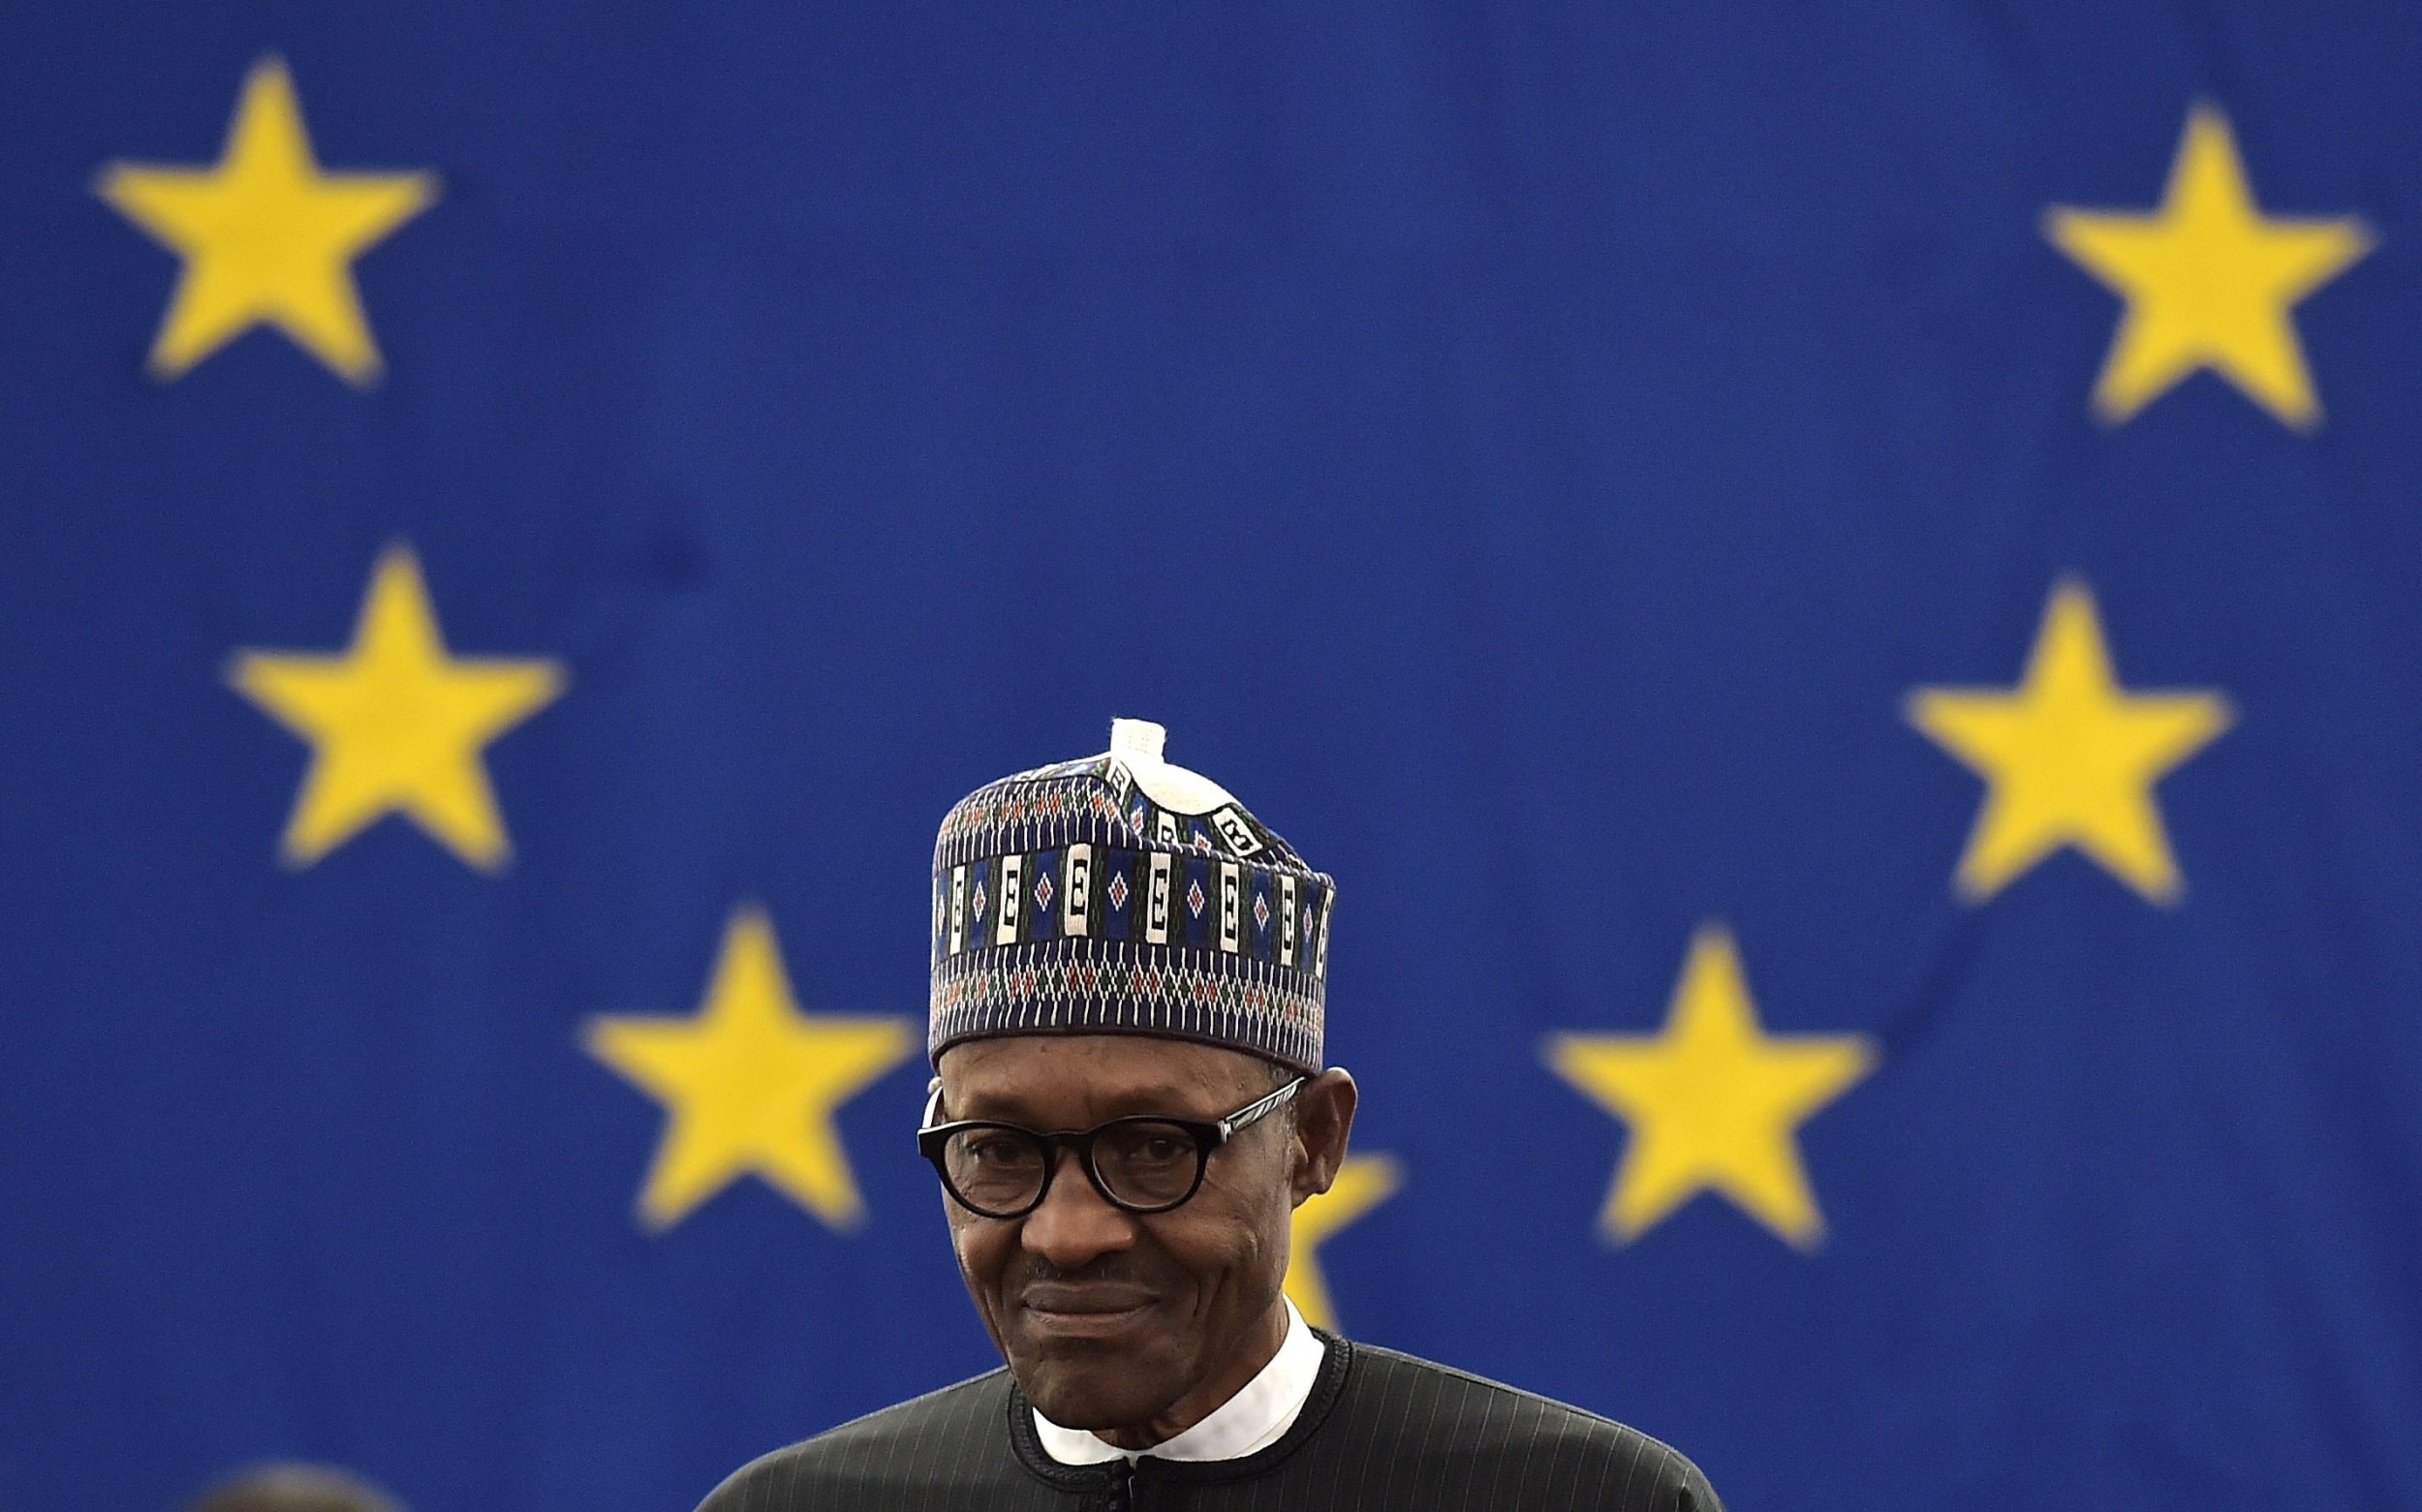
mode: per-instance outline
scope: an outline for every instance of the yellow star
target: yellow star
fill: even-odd
[[[481,756],[484,746],[558,695],[566,680],[561,663],[545,659],[449,658],[415,555],[400,542],[384,550],[373,572],[351,646],[339,655],[254,650],[236,653],[228,675],[232,685],[315,748],[314,755],[283,839],[282,857],[292,867],[309,866],[387,813],[402,813],[472,866],[494,871],[509,859],[510,848]]]
[[[2013,690],[1931,688],[1912,693],[1907,707],[1910,722],[1987,781],[1990,787],[1954,878],[1961,895],[1981,902],[2062,846],[2074,846],[2152,901],[2171,904],[2184,887],[2152,791],[2155,783],[2225,730],[2234,719],[2226,699],[2214,693],[2127,693],[2118,686],[2092,595],[2082,582],[2064,579],[2053,591],[2021,685]]]
[[[356,386],[375,382],[382,366],[352,275],[351,261],[436,201],[440,182],[432,172],[323,172],[314,158],[291,78],[282,61],[270,56],[250,70],[218,165],[202,168],[114,163],[104,169],[95,190],[102,198],[184,260],[184,267],[147,362],[155,379],[173,380],[254,324],[271,324]]]
[[[1766,1035],[1758,1022],[1730,934],[1721,925],[1708,924],[1695,934],[1662,1031],[1653,1035],[1566,1034],[1550,1036],[1546,1056],[1553,1070],[1630,1126],[1627,1146],[1600,1219],[1602,1231],[1616,1244],[1633,1241],[1701,1190],[1721,1193],[1787,1242],[1811,1250],[1822,1237],[1822,1221],[1797,1149],[1797,1126],[1869,1073],[1876,1055],[1869,1040],[1859,1035]]]
[[[1328,1191],[1311,1198],[1294,1211],[1289,1237],[1289,1258],[1285,1282],[1285,1289],[1310,1325],[1336,1330],[1337,1316],[1317,1253],[1318,1245],[1394,1194],[1403,1183],[1399,1163],[1387,1156],[1350,1156],[1344,1160]]]
[[[2046,215],[2045,231],[2054,244],[2127,302],[2093,397],[2096,411],[2109,424],[2121,423],[2198,368],[2212,368],[2291,428],[2311,430],[2321,415],[2289,310],[2362,257],[2375,243],[2360,218],[2265,218],[2256,207],[2226,117],[2207,103],[2191,108],[2161,206],[2149,214],[2056,207]]]
[[[908,1021],[891,1017],[807,1016],[798,1012],[772,929],[762,910],[745,905],[731,916],[701,1009],[695,1017],[596,1016],[583,1030],[586,1050],[665,1106],[667,1125],[638,1201],[638,1220],[650,1231],[666,1230],[745,1173],[756,1173],[838,1231],[857,1226],[864,1213],[833,1118],[839,1105],[906,1058],[915,1045]]]

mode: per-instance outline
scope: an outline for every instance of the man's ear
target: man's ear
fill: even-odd
[[[1359,1093],[1349,1071],[1333,1067],[1307,1081],[1292,1101],[1295,1157],[1292,1163],[1291,1199],[1294,1206],[1328,1190],[1344,1161]]]

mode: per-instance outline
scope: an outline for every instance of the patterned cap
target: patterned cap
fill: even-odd
[[[1133,1033],[1200,1041],[1245,1050],[1308,1073],[1321,1069],[1325,963],[1333,884],[1214,783],[1160,757],[1166,733],[1159,725],[1119,719],[1107,753],[1013,775],[978,789],[952,808],[942,822],[935,851],[929,1047],[931,1057],[965,1039],[1025,1034]]]

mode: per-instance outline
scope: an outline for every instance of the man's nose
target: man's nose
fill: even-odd
[[[1133,1218],[1111,1205],[1094,1186],[1073,1150],[1063,1150],[1042,1202],[1023,1221],[1020,1244],[1028,1250],[1063,1270],[1080,1267],[1100,1255],[1131,1248],[1136,1235]]]

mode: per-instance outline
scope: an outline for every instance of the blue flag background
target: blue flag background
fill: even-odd
[[[953,1270],[932,1176],[915,1157],[933,825],[981,781],[1103,747],[1111,715],[1142,716],[1340,882],[1328,1044],[1363,1085],[1362,1179],[1297,1261],[1345,1331],[1568,1399],[1676,1442],[1739,1509],[2414,1508],[2422,1496],[2422,21],[2379,7],[2060,4],[1056,9],[562,6],[15,6],[0,20],[0,1509],[166,1509],[236,1463],[293,1455],[355,1466],[426,1512],[663,1512],[760,1452],[992,1363]],[[797,1050],[676,1087],[616,1032]]]

